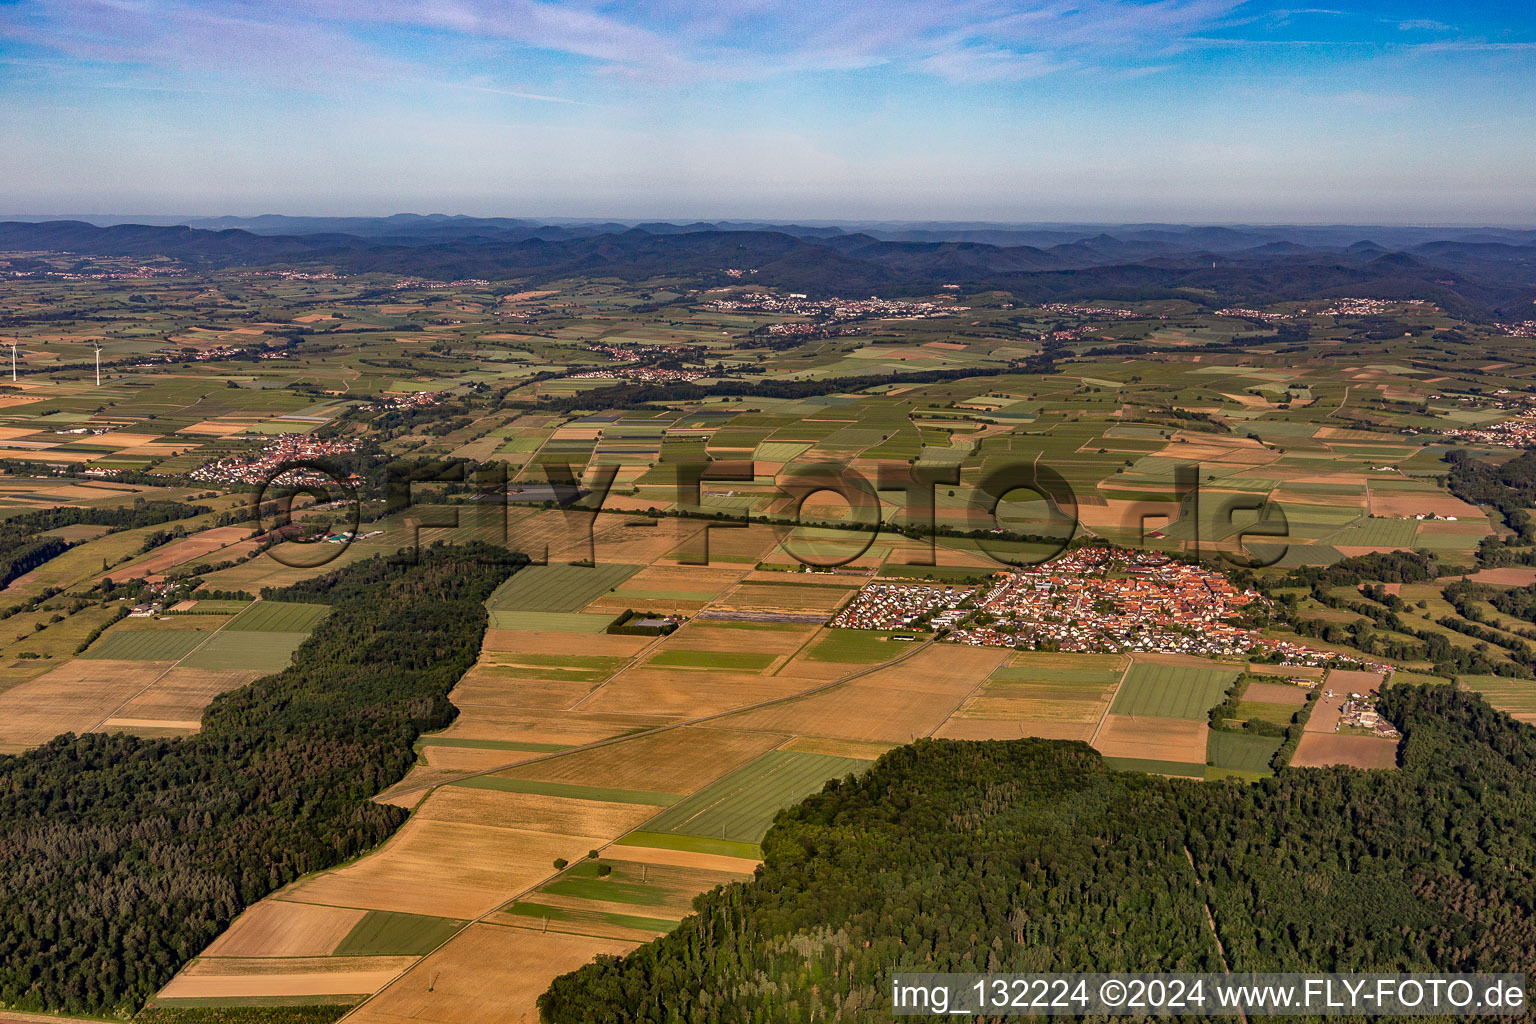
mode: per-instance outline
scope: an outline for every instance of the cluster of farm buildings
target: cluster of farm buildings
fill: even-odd
[[[1374,696],[1357,694],[1352,693],[1344,703],[1335,730],[1346,727],[1369,730],[1375,735],[1391,739],[1398,738],[1399,732],[1390,722],[1382,718],[1377,708]]]

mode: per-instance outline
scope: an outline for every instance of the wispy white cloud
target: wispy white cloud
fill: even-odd
[[[580,101],[570,98],[467,82],[441,83],[450,88],[539,102],[559,104],[586,105]]]
[[[29,0],[0,9],[0,37],[31,43],[82,60],[140,68],[204,72],[255,77],[299,87],[324,87],[338,79],[385,78],[402,74],[407,66],[363,43],[347,32],[309,22],[262,17],[238,4],[198,5],[152,0]]]
[[[584,0],[293,0],[281,4],[257,0],[24,0],[0,8],[0,34],[86,60],[255,75],[292,85],[432,73],[427,64],[411,60],[412,34],[526,48],[581,63],[606,75],[661,82],[750,81],[791,75],[890,67],[962,82],[1021,80],[1083,67],[1135,68],[1184,49],[1195,34],[1222,26],[1246,5],[1246,0],[883,0],[870,3],[806,4],[797,0],[644,0],[628,6]],[[522,98],[548,99],[535,89]]]

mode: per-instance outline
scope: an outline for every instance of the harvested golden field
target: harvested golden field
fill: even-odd
[[[591,535],[598,564],[617,563],[644,565],[667,562],[674,549],[699,541],[705,529],[704,524],[696,521],[672,518],[660,520],[628,516],[600,516],[591,533],[581,532],[583,543]],[[712,549],[722,535],[735,531],[711,530]]]
[[[507,777],[630,790],[688,795],[782,743],[785,735],[740,732],[697,726],[671,730],[592,750],[567,755],[499,773]]]
[[[1396,756],[1398,741],[1380,737],[1331,733],[1314,733],[1309,730],[1305,733],[1290,763],[1295,767],[1315,767],[1342,765],[1365,769],[1391,769],[1397,766]]]
[[[870,743],[814,737],[797,737],[781,745],[779,749],[789,752],[803,752],[874,761],[895,746],[889,743]]]
[[[1269,683],[1255,682],[1249,684],[1244,694],[1243,700],[1258,702],[1290,705],[1300,707],[1306,703],[1309,691],[1301,687],[1283,683]]]
[[[275,900],[263,900],[247,910],[201,954],[206,957],[303,957],[328,955],[366,914],[365,910],[319,906]]]
[[[415,963],[416,957],[390,957],[294,958],[237,959],[231,958],[196,959],[180,972],[157,996],[162,999],[193,1000],[238,1000],[256,997],[361,995],[377,991]]]
[[[955,719],[979,719],[1009,721],[1028,721],[1059,723],[1096,723],[1108,708],[1108,700],[1076,699],[1057,699],[1000,695],[984,692],[967,700],[954,715]]]
[[[459,703],[462,713],[448,729],[434,735],[449,739],[481,739],[578,746],[629,731],[651,727],[673,720],[667,716],[615,714],[598,712],[562,712],[539,708],[523,708]]]
[[[1330,669],[1325,678],[1325,686],[1337,693],[1346,693],[1353,692],[1368,693],[1375,692],[1384,680],[1380,673],[1370,671]]]
[[[761,611],[806,614],[831,614],[857,589],[857,584],[818,586],[787,582],[783,583],[743,583],[719,599],[717,604],[720,608],[739,611]]]
[[[1519,587],[1536,584],[1536,568],[1526,567],[1503,567],[1491,569],[1481,569],[1468,577],[1472,582],[1495,585]]]
[[[44,743],[65,732],[83,733],[96,730],[101,723],[167,671],[172,663],[128,660],[81,659],[70,662],[0,693],[0,751],[15,752]]]
[[[1092,737],[1098,721],[1079,722],[1026,719],[1004,719],[964,718],[957,716],[946,721],[934,735],[939,738],[962,740],[1008,740],[1029,737],[1057,740],[1079,740],[1087,743]]]
[[[745,574],[745,569],[729,566],[704,566],[652,564],[621,584],[618,591],[647,591],[691,593],[707,599],[717,595],[739,581]]]
[[[579,710],[626,713],[645,713],[662,716],[688,718],[719,712],[797,693],[808,687],[803,679],[763,676],[751,673],[710,672],[640,667],[623,672],[579,704]]]
[[[191,729],[198,727],[203,712],[211,701],[220,694],[245,685],[264,674],[258,671],[188,669],[179,667],[169,669],[142,692],[121,706],[107,725],[111,725],[120,719],[153,720],[190,724]]]
[[[763,559],[778,544],[773,530],[766,526],[754,524],[746,528],[709,529],[706,533],[702,530],[667,552],[665,562],[699,562],[705,559],[705,546],[707,537],[708,557],[706,564],[711,566],[726,565],[748,569]]]
[[[696,651],[736,652],[750,654],[788,655],[793,653],[815,634],[817,627],[809,625],[788,624],[775,628],[746,628],[742,624],[703,619],[692,619],[665,641],[664,650],[678,648]]]
[[[1422,491],[1373,491],[1371,497],[1371,508],[1375,515],[1383,517],[1411,517],[1419,514],[1430,513],[1443,516],[1452,515],[1462,519],[1483,520],[1483,514],[1479,509],[1444,491],[1427,489]]]
[[[468,919],[479,917],[552,874],[553,859],[577,860],[611,836],[574,836],[428,819],[421,814],[435,798],[430,797],[400,831],[378,850],[341,868],[305,878],[280,891],[281,898],[292,901]]]
[[[454,773],[473,772],[500,767],[543,756],[543,752],[431,744],[422,746],[418,754],[427,767],[435,772]]]
[[[415,816],[426,821],[441,821],[554,834],[614,838],[632,830],[662,809],[660,805],[616,803],[449,785],[436,789],[417,811]]]
[[[785,733],[864,742],[904,743],[936,731],[962,702],[1005,659],[1007,652],[1000,649],[946,645],[924,648],[902,662],[809,697],[723,719],[717,725],[726,728]]]
[[[633,657],[653,642],[653,637],[612,635],[606,633],[576,634],[566,632],[491,628],[487,630],[483,644],[483,663],[498,664],[497,653],[573,653],[617,657]]]
[[[348,1017],[352,1024],[537,1024],[536,1001],[556,975],[578,968],[600,954],[621,955],[636,947],[637,943],[474,923]]]
[[[1206,762],[1208,722],[1172,718],[1138,717],[1112,714],[1106,717],[1092,745],[1105,756],[1146,760],[1189,763],[1202,765]]]
[[[624,845],[607,847],[603,852],[603,858],[618,858],[635,863],[673,866],[689,869],[733,874],[750,875],[761,861],[754,859],[663,848]]]
[[[554,680],[527,677],[526,670],[486,663],[484,658],[481,663],[464,675],[449,698],[462,710],[479,705],[495,707],[518,707],[552,709],[567,709],[578,703],[598,686],[598,682],[581,679]]]

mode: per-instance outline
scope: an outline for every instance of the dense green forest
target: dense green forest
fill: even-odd
[[[414,564],[381,558],[361,562],[269,597],[330,603],[334,610],[298,649],[289,668],[219,697],[207,709],[200,734],[180,740],[151,740],[122,735],[66,735],[25,754],[0,759],[0,1006],[117,1014],[137,1007],[253,902],[304,873],[333,865],[374,847],[403,822],[407,812],[369,799],[404,775],[414,761],[413,742],[423,732],[445,727],[456,715],[447,693],[476,659],[487,620],[483,600],[520,562],[503,550],[474,546],[426,548]]]
[[[549,1022],[888,1021],[886,978],[894,971],[1222,971],[1225,963],[1233,970],[1524,971],[1536,958],[1536,733],[1464,692],[1395,685],[1384,694],[1381,708],[1404,731],[1400,770],[1290,769],[1254,785],[1202,783],[1109,771],[1086,744],[1035,740],[968,742],[924,740],[890,752],[863,778],[845,780],[780,815],[764,842],[765,864],[756,879],[705,894],[679,929],[621,958],[607,957],[556,980],[539,1005]]]

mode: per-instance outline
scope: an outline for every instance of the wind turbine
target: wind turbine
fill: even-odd
[[[17,343],[13,340],[11,341],[12,369],[13,382],[16,382],[18,378],[17,373]]]
[[[99,342],[93,342],[93,346],[95,350],[95,362],[96,386],[99,387],[101,383],[100,368],[100,359],[101,347]]]

